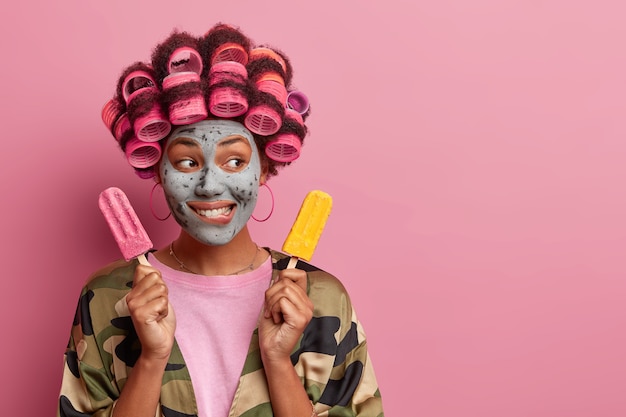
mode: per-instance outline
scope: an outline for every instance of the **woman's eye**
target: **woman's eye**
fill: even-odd
[[[237,158],[233,158],[229,160],[225,164],[228,168],[235,169],[239,168],[243,166],[245,162],[241,159]]]
[[[177,168],[180,169],[187,170],[195,168],[199,165],[198,164],[195,160],[191,159],[181,159],[183,160],[179,160],[176,164]]]

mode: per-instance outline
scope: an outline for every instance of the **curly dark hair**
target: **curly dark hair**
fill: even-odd
[[[308,132],[305,122],[310,112],[307,98],[305,106],[293,106],[288,98],[295,92],[300,98],[304,95],[292,87],[293,70],[289,58],[280,50],[264,45],[255,45],[239,28],[219,22],[201,37],[176,30],[153,50],[150,63],[136,62],[124,69],[119,78],[115,95],[102,109],[103,120],[138,175],[143,178],[153,178],[164,146],[173,125],[184,125],[207,119],[230,119],[244,124],[253,134],[263,166],[267,167],[269,177],[277,174],[279,169],[288,165],[299,156],[301,146]]]

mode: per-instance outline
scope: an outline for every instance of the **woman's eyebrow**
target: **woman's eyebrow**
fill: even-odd
[[[176,138],[173,144],[174,145],[182,145],[190,147],[197,147],[200,145],[194,140],[189,138],[183,137],[179,137],[181,138]]]
[[[242,142],[247,144],[248,142],[244,137],[237,135],[235,136],[227,137],[218,143],[218,146],[221,147],[229,146],[236,143]]]

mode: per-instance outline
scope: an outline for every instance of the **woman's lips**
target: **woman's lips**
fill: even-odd
[[[200,210],[196,210],[196,214],[197,213],[201,216],[211,218],[216,218],[216,217],[225,215],[229,215],[232,210],[232,207],[228,206],[229,207],[224,207],[217,209]]]
[[[228,224],[232,219],[236,209],[236,205],[230,202],[212,202],[210,203],[188,203],[189,207],[205,222],[216,224]]]

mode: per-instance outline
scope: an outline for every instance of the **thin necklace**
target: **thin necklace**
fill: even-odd
[[[205,275],[194,271],[187,267],[176,255],[173,249],[173,242],[171,242],[169,246],[169,253],[178,263],[181,270],[185,270],[191,273],[198,275]],[[248,270],[252,271],[258,253],[260,249],[257,244],[254,255],[249,265],[239,270],[234,272],[226,275],[236,275]]]

